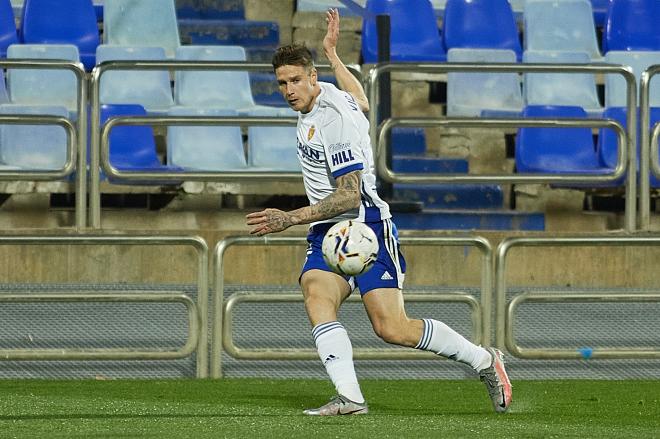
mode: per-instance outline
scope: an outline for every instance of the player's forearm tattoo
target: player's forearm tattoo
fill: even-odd
[[[299,209],[289,212],[290,220],[293,224],[304,224],[316,221],[332,218],[350,210],[359,207],[360,197],[361,171],[354,171],[338,178],[336,190],[331,194],[314,205]]]

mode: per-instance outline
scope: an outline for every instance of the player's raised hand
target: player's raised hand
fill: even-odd
[[[327,31],[323,40],[323,44],[324,50],[326,54],[333,53],[336,49],[337,44],[339,36],[339,13],[336,8],[332,8],[326,11],[326,15]]]
[[[281,232],[291,226],[292,224],[287,213],[281,210],[268,208],[262,211],[250,213],[251,214],[246,215],[247,225],[252,227],[249,233],[253,235],[262,236],[271,233]]]

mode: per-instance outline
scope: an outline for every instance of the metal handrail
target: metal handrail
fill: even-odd
[[[652,78],[660,72],[660,65],[653,65],[648,68],[641,74],[640,81],[639,97],[640,105],[640,159],[639,172],[640,176],[639,191],[639,226],[641,230],[648,230],[650,226],[650,171],[657,177],[660,177],[660,165],[658,165],[657,126],[653,128],[652,139],[649,141],[650,126],[650,83]]]
[[[225,312],[224,295],[224,255],[228,248],[235,245],[261,246],[266,245],[304,245],[308,242],[302,237],[265,236],[260,238],[256,237],[240,236],[224,238],[216,245],[213,256],[214,281],[212,322],[210,377],[219,379],[222,375],[221,367],[222,363],[221,354],[224,340],[226,341],[225,325],[223,317]],[[475,246],[481,253],[481,293],[480,297],[481,317],[481,344],[490,345],[493,280],[493,256],[492,247],[487,239],[477,236],[449,236],[447,237],[401,237],[400,241],[402,246],[413,245],[422,246],[426,245],[467,246]],[[393,358],[391,348],[388,353],[378,352],[371,350],[359,353],[367,358]],[[462,295],[453,295],[447,298],[453,301],[469,301]],[[272,357],[272,349],[267,352],[256,353],[257,357],[263,358]],[[251,358],[256,358],[254,352],[238,352],[238,355],[246,355]],[[295,358],[301,354],[304,358],[309,358],[309,351],[300,354],[286,354]],[[225,341],[224,345],[229,348],[228,352],[236,354],[232,349],[233,344]],[[284,301],[294,300],[289,296],[280,298]],[[404,354],[406,358],[414,358],[408,354]],[[415,358],[425,358],[417,356]]]
[[[618,304],[628,302],[639,303],[660,302],[660,293],[634,293],[612,294],[584,293],[534,293],[528,292],[515,296],[508,305],[506,312],[506,342],[507,350],[513,355],[519,358],[537,359],[660,359],[660,350],[656,349],[628,348],[586,348],[572,349],[550,348],[525,348],[518,345],[515,340],[514,330],[515,312],[520,305],[525,302],[548,303],[614,303]]]
[[[100,202],[100,171],[101,137],[100,114],[100,84],[103,74],[108,71],[117,70],[166,70],[170,71],[183,70],[189,71],[230,70],[255,71],[272,71],[272,65],[267,63],[216,61],[105,61],[95,67],[91,75],[92,80],[90,100],[91,108],[91,123],[90,192],[90,227],[97,229],[101,227]],[[115,176],[119,173],[127,180],[145,178],[156,178],[173,181],[181,180],[182,174],[176,172],[166,173],[150,173],[139,178],[139,173],[120,172],[111,166],[103,165],[104,169],[113,172]],[[158,125],[165,125],[179,121],[179,124],[190,125],[205,125],[201,123],[196,123],[185,117],[177,117],[169,118],[133,118],[143,121],[139,124],[152,123]],[[217,178],[209,173],[187,173],[192,179],[205,180],[212,180]],[[223,120],[229,121],[237,118],[218,118],[200,117],[212,125],[224,125]],[[254,173],[253,178],[259,174],[268,174],[271,179],[276,175],[285,179],[290,177],[289,173],[264,173]],[[354,66],[346,66],[353,75],[361,79],[361,72]],[[321,71],[331,71],[332,67],[328,65],[317,65],[316,68]],[[120,117],[118,122],[113,123],[125,125],[133,124]],[[236,173],[224,173],[222,178],[231,178]],[[275,123],[263,124],[271,126]],[[254,118],[263,120],[268,118]]]
[[[607,64],[533,64],[495,63],[379,63],[371,71],[367,80],[367,94],[372,108],[377,108],[379,104],[379,77],[385,74],[396,72],[439,73],[464,72],[493,73],[532,73],[617,74],[622,75],[627,85],[627,141],[628,161],[627,165],[628,175],[626,182],[626,211],[624,229],[630,232],[634,231],[636,226],[636,197],[637,193],[636,172],[637,153],[636,148],[636,116],[635,111],[630,111],[636,107],[636,80],[632,69],[627,66]],[[383,121],[383,125],[378,126],[378,116],[376,111],[369,112],[370,134],[373,149],[376,156],[380,154],[381,131],[386,126],[387,120]],[[498,120],[490,119],[474,119],[477,127],[491,127],[490,123]],[[573,181],[573,175],[569,176],[565,179],[559,176],[557,181],[568,182]],[[392,182],[399,182],[400,175]],[[476,179],[471,181],[485,183]]]
[[[16,170],[0,170],[0,180],[27,180],[44,181],[59,180],[71,174],[76,169],[76,160],[77,138],[76,129],[72,122],[68,119],[63,117],[50,115],[0,115],[0,125],[8,124],[15,125],[54,125],[62,127],[66,133],[67,139],[66,158],[62,168],[51,170],[32,170],[28,171]]]
[[[230,296],[224,304],[222,323],[222,344],[226,352],[233,358],[251,360],[310,360],[318,358],[318,350],[311,348],[307,349],[275,348],[240,348],[233,343],[233,309],[239,304],[244,302],[259,303],[281,303],[304,302],[302,294],[270,294],[242,293],[238,292]],[[417,302],[449,302],[466,304],[471,308],[472,326],[472,341],[477,344],[482,344],[483,334],[482,328],[483,310],[478,300],[470,294],[460,291],[428,294],[415,294],[407,293],[405,297],[406,303]],[[360,360],[411,360],[428,359],[431,352],[407,349],[356,348],[353,351],[353,358]],[[356,295],[352,295],[347,298],[346,302],[354,303],[361,302],[361,298]]]
[[[626,172],[627,159],[630,153],[627,149],[626,135],[624,129],[617,121],[596,119],[562,119],[558,120],[537,118],[531,119],[512,118],[502,119],[467,118],[448,118],[444,119],[428,118],[390,118],[383,123],[380,132],[378,141],[379,145],[376,161],[379,175],[388,182],[412,183],[563,183],[606,182],[614,181],[622,177]],[[559,175],[544,173],[522,174],[483,174],[475,175],[456,173],[428,174],[424,173],[398,173],[389,168],[386,161],[390,146],[387,134],[396,126],[431,127],[480,127],[485,124],[495,128],[540,127],[559,128],[606,128],[614,130],[617,136],[618,150],[617,165],[612,172],[597,175],[576,173]]]
[[[80,230],[85,228],[87,224],[87,170],[85,165],[87,161],[87,83],[85,70],[81,63],[68,61],[35,59],[7,60],[0,60],[0,69],[42,69],[55,70],[59,69],[72,71],[76,77],[77,85],[77,121],[73,125],[69,120],[65,119],[69,126],[75,125],[77,134],[71,142],[70,128],[63,123],[61,118],[46,116],[41,120],[39,116],[17,115],[6,115],[1,118],[2,123],[23,124],[23,122],[12,122],[11,118],[16,117],[25,121],[29,121],[33,124],[56,124],[64,127],[69,137],[68,150],[72,145],[76,145],[67,155],[67,161],[60,173],[52,173],[47,177],[48,172],[24,171],[19,172],[9,171],[0,171],[0,174],[12,179],[58,179],[70,174],[72,170],[68,169],[70,154],[77,155],[77,160],[71,160],[71,166],[76,168],[76,205],[75,210],[76,228]],[[46,119],[51,122],[45,123]]]
[[[512,353],[518,354],[512,332],[506,332],[512,323],[507,320],[507,305],[506,301],[507,285],[506,279],[507,269],[507,257],[511,249],[515,247],[576,247],[635,246],[639,247],[650,246],[660,246],[660,236],[651,236],[647,235],[641,236],[628,235],[624,236],[600,235],[586,235],[584,236],[545,237],[515,237],[505,238],[498,246],[495,253],[495,320],[496,333],[495,340],[497,346],[502,348],[506,346],[513,347]],[[536,352],[527,352],[524,358],[532,358],[528,355],[534,355],[534,358],[559,358],[556,352],[551,352],[547,356],[539,357]],[[574,352],[567,354],[561,351],[562,358],[576,358]],[[638,301],[653,300],[644,296],[638,299],[631,296],[629,301]],[[558,296],[553,301],[563,301],[562,297],[567,301],[572,301],[566,296]],[[612,294],[596,294],[596,296],[607,300]],[[613,358],[611,352],[603,354],[609,358]],[[595,299],[585,296],[584,301],[591,301]],[[509,304],[509,313],[511,308],[516,306]],[[614,356],[621,355],[626,356],[617,352]],[[627,354],[631,354],[628,349]]]
[[[189,356],[197,350],[200,331],[199,317],[200,313],[197,307],[190,297],[184,294],[158,294],[125,291],[121,293],[100,294],[80,293],[40,294],[26,293],[5,295],[0,293],[0,303],[65,303],[76,302],[145,303],[181,303],[187,308],[188,332],[185,344],[177,350],[154,349],[100,348],[74,349],[66,348],[30,349],[0,349],[0,361],[12,361],[19,360],[24,361],[69,360],[168,360],[184,358]]]
[[[126,235],[79,233],[75,235],[12,235],[0,236],[0,246],[13,245],[133,245],[159,246],[163,245],[192,247],[195,251],[197,256],[197,312],[198,334],[195,347],[196,357],[196,377],[201,378],[208,377],[208,337],[207,333],[208,317],[208,247],[205,240],[197,236],[177,236],[134,234]],[[96,299],[96,294],[90,296]],[[89,354],[77,353],[84,356]],[[21,295],[21,301],[25,298]]]

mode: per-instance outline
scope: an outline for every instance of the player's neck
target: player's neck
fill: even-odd
[[[311,101],[309,107],[301,111],[302,114],[307,114],[311,112],[314,108],[318,98],[321,93],[321,89],[319,83],[318,85],[318,81],[314,87],[313,96]]]

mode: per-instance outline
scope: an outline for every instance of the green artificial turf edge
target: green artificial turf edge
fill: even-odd
[[[0,437],[90,438],[95,437],[184,438],[224,437],[233,438],[281,438],[335,437],[339,438],[458,437],[640,437],[660,437],[660,380],[598,381],[572,380],[514,381],[514,401],[509,414],[494,414],[482,383],[475,380],[364,380],[361,385],[370,405],[370,415],[312,418],[302,415],[302,409],[324,403],[333,394],[329,382],[318,380],[298,380],[238,379],[204,380],[183,379],[179,380],[122,380],[92,381],[0,380]]]

